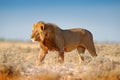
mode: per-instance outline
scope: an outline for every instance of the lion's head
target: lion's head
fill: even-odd
[[[35,24],[34,24],[32,28],[32,33],[31,38],[33,42],[35,41],[39,41],[37,42],[42,41],[42,42],[47,39],[52,40],[54,36],[54,32],[53,25],[49,24],[50,23],[39,22]]]
[[[32,41],[43,41],[45,37],[45,31],[44,33],[45,27],[44,22],[38,22],[38,23],[33,25],[32,29],[32,33],[31,37]]]

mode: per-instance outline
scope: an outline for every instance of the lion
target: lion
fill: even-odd
[[[40,21],[33,25],[32,33],[31,38],[34,42],[35,41],[39,42],[40,46],[40,52],[38,56],[38,59],[36,63],[39,65],[44,59],[49,50],[52,51],[58,51],[59,55],[59,58],[60,62],[64,62],[64,52],[69,52],[75,49],[77,49],[79,56],[79,58],[82,60],[79,62],[84,61],[84,57],[80,54],[85,52],[85,50],[89,50],[88,51],[91,55],[93,57],[97,56],[93,40],[93,36],[91,32],[85,29],[80,28],[76,28],[72,29],[63,30],[56,25],[52,23],[46,23],[42,21]]]

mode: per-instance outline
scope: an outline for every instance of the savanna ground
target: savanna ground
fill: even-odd
[[[39,44],[35,43],[27,42],[0,41],[0,80],[120,80],[120,43],[105,43],[107,42],[100,43],[96,42],[95,45],[98,56],[93,59],[91,59],[90,54],[86,51],[84,55],[85,59],[85,61],[81,63],[79,63],[79,58],[76,50],[73,51],[68,53],[65,53],[65,60],[63,64],[59,63],[58,60],[58,56],[57,52],[49,52],[46,57],[41,66],[36,66],[35,64],[39,51]]]

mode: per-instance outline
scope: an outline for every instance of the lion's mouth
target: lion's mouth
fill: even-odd
[[[33,41],[31,42],[35,42],[35,39],[34,38],[30,39]]]

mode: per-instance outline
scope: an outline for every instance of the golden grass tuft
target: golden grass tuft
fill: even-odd
[[[0,80],[21,80],[20,77],[20,73],[18,69],[12,66],[4,65],[0,65]]]
[[[83,76],[82,80],[120,80],[120,73],[117,73],[117,71],[113,71],[107,72],[103,71],[102,73],[98,75],[94,75],[88,74],[84,76]]]
[[[27,77],[27,80],[60,80],[60,75],[58,73],[52,72],[43,72],[45,73],[40,73],[30,76]]]
[[[59,80],[60,77],[59,74],[51,72],[47,72],[49,73],[37,74],[35,78],[37,80]]]

